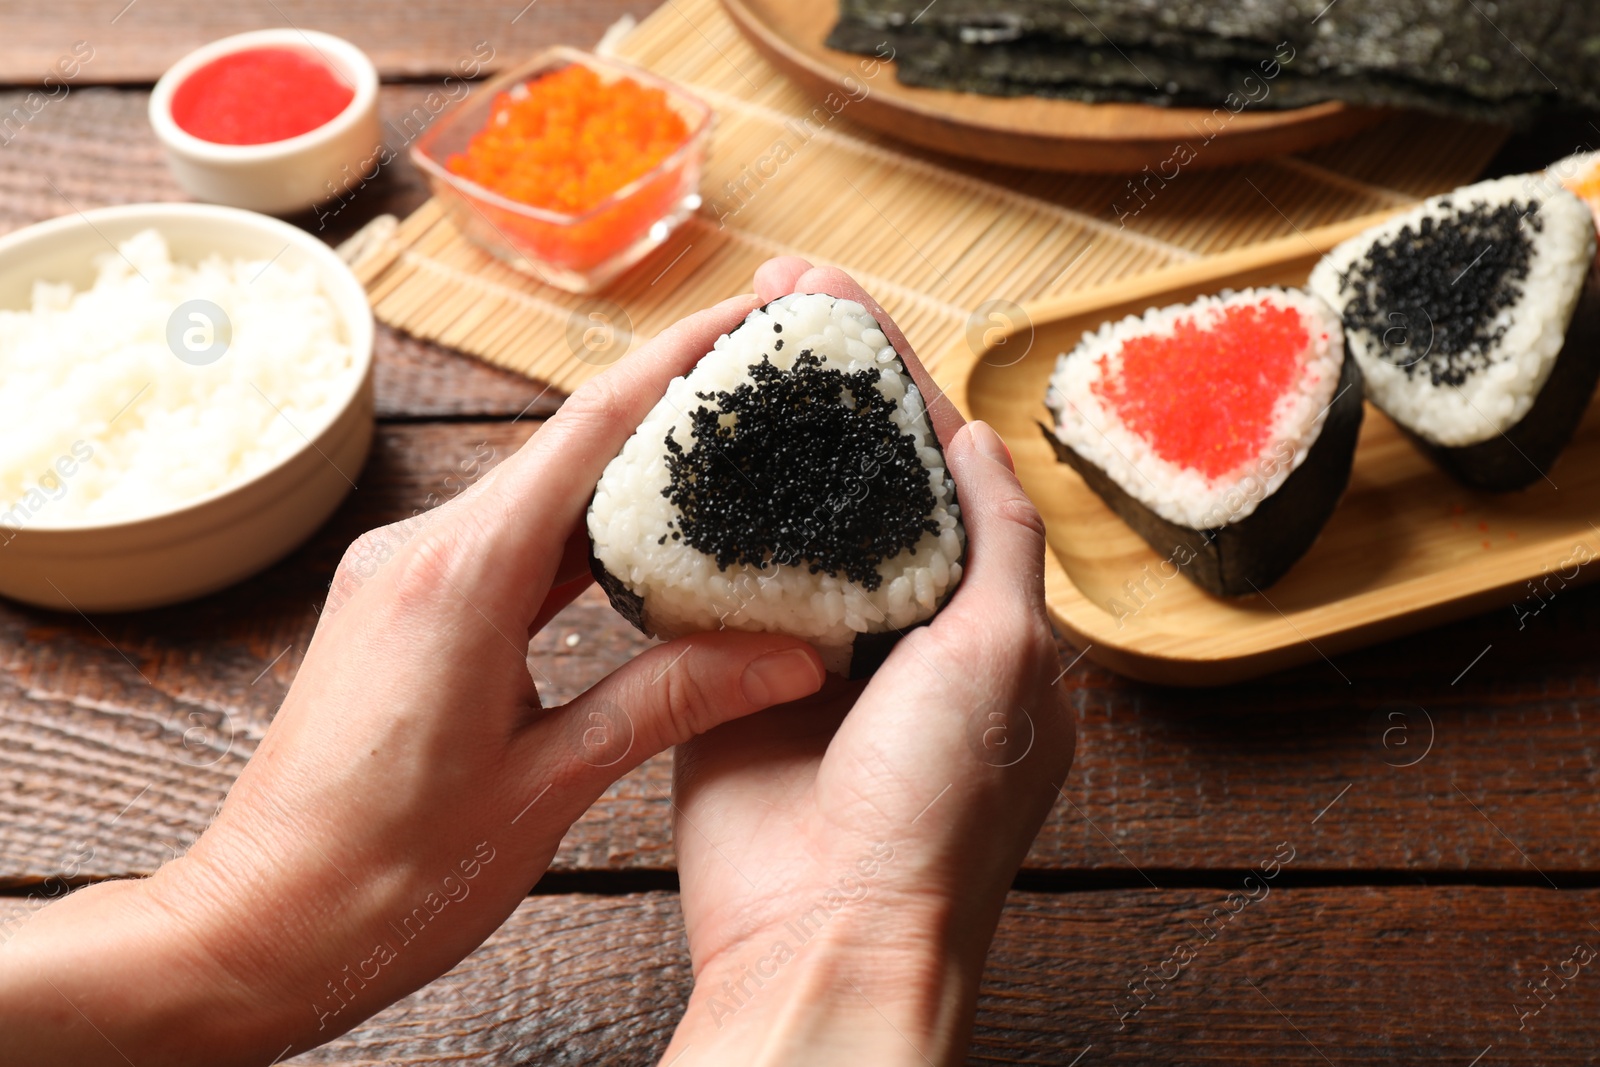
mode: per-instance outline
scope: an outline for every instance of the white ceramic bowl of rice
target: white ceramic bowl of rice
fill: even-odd
[[[145,609],[197,597],[245,579],[284,556],[319,527],[353,488],[373,438],[372,318],[363,287],[330,247],[293,226],[251,212],[201,204],[146,204],[99,209],[55,219],[0,237],[0,595],[46,607],[84,612]]]

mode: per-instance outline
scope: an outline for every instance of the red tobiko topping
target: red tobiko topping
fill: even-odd
[[[170,103],[174,122],[192,136],[218,144],[251,145],[285,140],[315,130],[340,114],[352,101],[355,91],[323,63],[290,48],[262,47],[226,54],[198,68],[179,84]]]
[[[1264,302],[1231,305],[1201,326],[1193,315],[1177,320],[1172,334],[1132,337],[1121,346],[1121,376],[1107,375],[1107,357],[1100,358],[1102,376],[1090,386],[1132,431],[1147,440],[1158,457],[1213,479],[1234,470],[1261,453],[1267,445],[1277,400],[1299,379],[1310,336],[1300,311]]]

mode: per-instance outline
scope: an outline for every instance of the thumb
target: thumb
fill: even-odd
[[[524,747],[530,779],[550,781],[557,792],[586,808],[607,786],[650,757],[724,723],[770,706],[797,700],[819,691],[826,674],[816,650],[794,638],[777,634],[721,631],[692,635],[654,647],[612,673],[572,702],[551,710],[532,725],[518,743]]]
[[[1043,520],[1015,474],[1011,455],[1000,436],[984,422],[972,422],[960,429],[946,454],[958,488],[963,520],[969,540],[968,555],[962,579],[949,608],[960,613],[964,606],[984,611],[1025,609],[1042,613],[1044,598],[1043,565],[1046,546]]]

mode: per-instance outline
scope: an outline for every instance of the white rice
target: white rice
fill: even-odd
[[[812,641],[830,670],[845,674],[856,635],[902,630],[931,616],[960,578],[965,537],[954,492],[919,392],[871,315],[860,304],[823,295],[788,296],[753,313],[739,329],[720,338],[690,374],[676,379],[601,477],[589,512],[588,527],[596,559],[644,601],[647,627],[660,638],[725,628],[786,633]],[[882,394],[897,403],[891,421],[915,441],[936,502],[931,516],[940,530],[877,566],[883,582],[872,592],[844,575],[812,574],[808,565],[735,565],[720,570],[715,559],[671,537],[679,509],[662,491],[670,482],[664,442],[669,432],[687,450],[694,446],[691,414],[705,402],[695,394],[731,390],[752,380],[748,369],[766,357],[780,370],[789,371],[797,354],[808,349],[845,374],[876,368]],[[783,351],[773,352],[774,323],[782,325]]]
[[[134,519],[158,513],[246,480],[278,462],[325,428],[353,387],[357,363],[334,304],[323,291],[313,268],[213,256],[196,265],[174,264],[161,233],[149,229],[96,259],[97,278],[87,291],[44,280],[35,283],[31,309],[0,313],[0,526],[77,525]],[[232,324],[231,343],[219,360],[201,367],[180,360],[167,343],[168,319],[179,305],[196,298],[222,307]]]
[[[1061,354],[1050,383],[1047,404],[1058,413],[1057,438],[1101,469],[1123,490],[1167,521],[1195,529],[1218,528],[1245,519],[1297,469],[1318,437],[1335,394],[1343,359],[1343,335],[1337,318],[1323,302],[1298,289],[1250,289],[1157,309],[1102,325],[1069,353]],[[1129,428],[1092,387],[1099,380],[1120,376],[1122,346],[1137,336],[1172,334],[1179,321],[1193,319],[1203,327],[1230,307],[1265,302],[1297,309],[1308,326],[1309,339],[1299,380],[1275,404],[1268,440],[1256,456],[1215,479],[1159,456],[1144,437]]]
[[[1394,336],[1419,347],[1432,342],[1429,324],[1383,321],[1370,328],[1347,329],[1348,345],[1365,377],[1367,396],[1393,419],[1438,446],[1459,447],[1487,440],[1509,429],[1527,414],[1556,361],[1596,251],[1595,222],[1588,207],[1551,175],[1527,174],[1482,182],[1423,202],[1417,207],[1339,245],[1313,270],[1309,288],[1337,309],[1344,309],[1363,282],[1358,268],[1375,244],[1391,242],[1407,225],[1414,229],[1425,218],[1446,218],[1472,204],[1495,206],[1538,199],[1544,229],[1534,236],[1527,277],[1520,283],[1521,299],[1499,313],[1490,328],[1505,327],[1505,334],[1486,351],[1489,365],[1457,385],[1435,384],[1428,373],[1411,372],[1384,355],[1392,350],[1385,337],[1398,324],[1407,333]],[[1346,288],[1339,277],[1354,266],[1358,270]]]

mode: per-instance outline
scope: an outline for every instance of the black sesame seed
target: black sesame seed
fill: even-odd
[[[765,358],[748,368],[752,381],[727,392],[697,394],[705,403],[689,415],[695,443],[686,450],[669,432],[665,440],[670,482],[663,492],[677,507],[684,542],[717,560],[718,567],[783,565],[806,566],[811,574],[845,575],[871,592],[881,586],[880,564],[939,530],[931,516],[936,502],[914,440],[892,422],[896,403],[882,395],[874,369],[848,374],[825,366],[822,359],[805,350],[786,373]]]
[[[783,329],[781,323],[774,322],[774,332],[781,334]]]
[[[1343,323],[1351,332],[1365,332],[1380,340],[1378,356],[1404,369],[1408,377],[1425,372],[1434,386],[1458,386],[1493,363],[1493,349],[1503,338],[1508,326],[1495,320],[1522,298],[1535,236],[1544,229],[1538,200],[1523,203],[1509,202],[1492,208],[1481,200],[1444,217],[1426,217],[1374,245],[1340,277],[1341,291],[1350,297],[1342,313]],[[1438,207],[1451,211],[1452,201],[1445,198]]]

